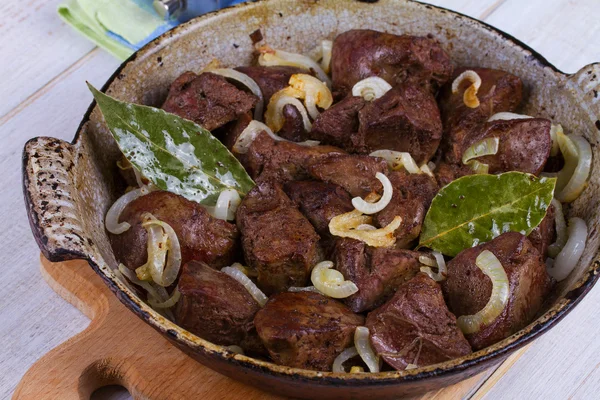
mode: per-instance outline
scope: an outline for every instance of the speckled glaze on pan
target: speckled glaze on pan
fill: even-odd
[[[25,146],[23,157],[23,187],[31,228],[43,254],[52,261],[85,258],[124,304],[178,347],[203,364],[232,378],[284,395],[306,398],[363,398],[374,395],[379,399],[414,395],[455,383],[471,376],[500,361],[553,326],[581,300],[597,280],[600,267],[598,248],[599,244],[600,158],[597,145],[600,137],[600,64],[588,65],[572,76],[562,73],[525,45],[485,24],[443,9],[407,0],[354,1],[324,0],[262,0],[226,9],[192,20],[157,39],[135,54],[118,69],[103,88],[107,93],[123,100],[157,106],[165,99],[169,83],[186,70],[198,71],[214,57],[231,66],[251,63],[253,49],[249,34],[259,28],[268,43],[274,47],[302,53],[307,52],[323,38],[333,39],[339,33],[355,28],[368,28],[400,34],[433,35],[441,42],[457,65],[475,65],[504,69],[521,77],[526,85],[524,113],[540,115],[561,123],[567,132],[585,136],[592,145],[594,159],[589,187],[568,209],[568,216],[578,216],[587,221],[590,233],[585,252],[574,272],[558,286],[542,315],[525,329],[490,347],[467,356],[440,364],[410,371],[344,375],[289,368],[231,353],[184,330],[156,313],[139,299],[134,292],[117,280],[111,270],[116,264],[103,224],[103,215],[124,187],[114,165],[120,154],[94,103],[85,116],[72,143],[46,137],[33,138]]]

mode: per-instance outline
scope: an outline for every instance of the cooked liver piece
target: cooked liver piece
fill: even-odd
[[[519,171],[537,175],[543,170],[550,153],[552,142],[550,135],[551,121],[546,119],[538,118],[527,119],[499,120],[485,123],[480,130],[475,129],[464,145],[463,152],[470,146],[486,138],[499,138],[499,145],[498,152],[494,155],[490,155],[476,158],[481,162],[489,165],[489,173],[497,173],[511,171]]]
[[[336,238],[333,250],[334,267],[343,274],[346,280],[350,280],[356,284],[359,290],[357,293],[343,300],[354,312],[362,312],[371,310],[380,305],[390,298],[401,284],[410,279],[418,272],[421,266],[418,259],[421,253],[413,251],[389,248],[376,248],[368,246],[363,242],[347,238]]]
[[[211,131],[235,119],[240,115],[248,112],[254,107],[258,100],[256,96],[239,89],[221,76],[210,73],[204,73],[197,75],[192,72],[185,72],[171,84],[168,96],[162,108],[166,111],[195,122],[201,125],[206,129]]]
[[[402,222],[399,228],[394,232],[397,238],[396,247],[401,248],[406,248],[411,247],[411,242],[419,236],[423,221],[433,198],[439,189],[436,180],[425,174],[410,174],[404,170],[392,171],[388,175],[394,189],[392,198],[389,204],[380,212],[374,215],[374,223],[380,227],[384,227],[390,223],[397,216],[402,217]]]
[[[170,225],[176,233],[180,244],[183,264],[193,260],[202,261],[214,268],[230,265],[239,250],[238,241],[239,233],[235,225],[219,219],[213,218],[200,204],[188,200],[181,196],[165,191],[156,191],[135,200],[128,205],[121,214],[120,221],[127,222],[131,225],[130,229],[119,235],[110,235],[112,246],[117,260],[131,269],[136,269],[147,262],[147,232],[142,226],[142,214],[148,212],[158,219]]]
[[[469,139],[472,130],[477,129],[493,115],[500,112],[514,112],[520,104],[522,97],[522,82],[520,78],[504,71],[484,68],[463,67],[456,70],[452,79],[442,88],[439,98],[439,102],[444,129],[444,133],[441,146],[444,152],[445,160],[451,163],[460,163],[465,141]],[[463,94],[468,85],[462,84],[457,94],[452,94],[451,87],[453,80],[467,69],[475,71],[481,78],[482,82],[477,95],[481,105],[476,108],[468,108],[463,101]]]
[[[308,292],[293,293],[289,292],[277,294],[271,297],[265,307],[257,313],[254,321],[259,335],[274,362],[278,364],[293,367],[324,371],[330,371],[334,360],[345,348],[352,346],[355,329],[364,323],[364,317],[353,313],[343,304],[335,300],[316,293]]]
[[[332,154],[314,161],[307,169],[312,178],[335,184],[340,186],[350,193],[351,196],[359,196],[363,197],[374,191],[381,194],[382,186],[379,180],[375,177],[377,172],[386,173],[388,169],[387,162],[381,158],[359,155]]]
[[[331,146],[302,146],[294,143],[281,141],[276,141],[265,132],[261,132],[255,139],[250,146],[248,152],[241,158],[244,165],[249,173],[255,181],[270,180],[274,180],[280,182],[285,182],[291,180],[305,180],[311,177],[308,171],[308,166],[322,158],[326,158],[333,154],[345,154],[344,150]]]
[[[251,353],[265,353],[264,349],[258,338],[253,322],[255,314],[261,309],[259,305],[241,283],[224,273],[212,269],[203,263],[193,261],[183,266],[182,273],[177,286],[181,294],[175,310],[175,317],[178,325],[203,338],[216,344],[225,345],[237,345]]]
[[[311,74],[308,71],[300,68],[289,66],[243,66],[235,68],[235,69],[247,75],[255,81],[260,88],[264,98],[265,111],[272,95],[288,86],[290,77],[294,74],[302,73],[307,74]]]
[[[336,146],[353,153],[365,153],[367,150],[365,146],[363,138],[359,135],[359,125],[358,112],[368,103],[360,97],[355,97],[350,95],[335,104],[328,109],[322,112],[313,123],[312,129],[309,135],[311,139],[318,140],[323,144],[327,144]]]
[[[285,184],[284,189],[287,194],[296,205],[302,213],[312,224],[321,237],[329,235],[329,223],[332,218],[336,216],[354,210],[351,201],[351,196],[342,188],[334,184],[316,181],[291,181]]]
[[[461,177],[474,174],[474,172],[471,167],[466,165],[460,164],[450,164],[443,162],[437,165],[434,171],[435,176],[439,186],[441,188],[445,186],[451,182]]]
[[[320,238],[310,223],[300,212],[283,191],[279,184],[272,182],[259,182],[246,196],[242,201],[237,211],[236,221],[242,235],[242,245],[246,262],[252,268],[256,269],[258,273],[258,280],[257,284],[261,290],[268,294],[284,291],[291,286],[306,286],[312,267],[320,261],[321,253],[318,242]]]
[[[283,107],[284,124],[281,130],[277,132],[277,135],[293,142],[299,142],[307,140],[308,136],[304,126],[304,124],[302,116],[296,107],[290,104],[288,104]]]
[[[433,83],[433,89],[445,83],[451,77],[453,68],[451,61],[448,55],[435,40],[427,37],[420,37],[404,35],[397,35],[369,30],[350,30],[337,36],[333,44],[331,65],[334,93],[338,99],[351,92],[353,86],[359,81],[368,77],[377,76],[387,81],[393,86],[409,77],[417,77],[425,84]]]
[[[538,251],[544,260],[546,259],[547,255],[548,246],[554,242],[555,230],[555,216],[556,210],[552,203],[547,210],[546,215],[540,224],[532,231],[528,237],[532,244]]]
[[[442,137],[442,125],[439,110],[434,96],[425,88],[410,82],[405,82],[394,87],[381,97],[365,105],[359,112],[359,118],[360,124],[359,137],[368,153],[381,149],[409,152],[419,165],[430,160],[434,156]]]
[[[464,250],[448,263],[448,272],[447,279],[444,283],[444,291],[450,308],[457,317],[464,315],[472,315],[484,308],[490,298],[492,290],[492,282],[475,264],[477,256],[484,250],[489,250],[498,258],[507,274],[510,290],[508,303],[498,318],[475,334],[466,335],[474,350],[482,349],[507,337],[528,325],[540,309],[552,285],[552,280],[547,273],[545,265],[538,251],[526,237],[517,232],[507,232],[487,243]]]
[[[371,343],[374,349],[389,365],[398,370],[404,370],[408,364],[414,364],[420,367],[438,363],[463,356],[471,353],[471,347],[456,324],[456,318],[447,308],[439,285],[425,274],[420,273],[399,288],[393,298],[383,305],[368,314],[366,324],[371,334]]]
[[[253,114],[250,112],[243,114],[239,115],[235,120],[230,122],[220,129],[219,135],[216,135],[214,131],[212,135],[218,136],[225,145],[231,152],[233,147],[239,136],[243,131],[249,124],[253,119]]]

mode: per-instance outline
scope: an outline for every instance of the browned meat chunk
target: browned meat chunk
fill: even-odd
[[[314,161],[309,167],[308,171],[313,178],[341,186],[353,196],[359,196],[363,197],[374,191],[381,193],[382,186],[375,176],[377,172],[386,173],[388,169],[387,162],[381,158],[357,155],[351,155],[335,154]]]
[[[250,146],[248,152],[241,160],[249,173],[255,181],[272,180],[280,182],[285,182],[291,180],[302,180],[311,178],[307,168],[319,159],[324,158],[336,153],[345,154],[343,150],[330,146],[302,146],[294,143],[281,141],[276,141],[264,132],[258,135]]]
[[[265,307],[257,313],[254,321],[259,335],[274,362],[278,364],[293,367],[324,371],[330,371],[334,360],[345,348],[352,346],[355,328],[364,324],[364,317],[353,313],[340,302],[316,293],[306,292],[293,293],[289,292],[275,295],[271,297]]]
[[[392,299],[380,307],[368,314],[366,324],[371,334],[371,343],[375,351],[390,365],[398,370],[405,370],[408,364],[413,364],[419,367],[438,363],[463,356],[471,353],[471,348],[456,323],[456,318],[447,308],[439,285],[425,274],[419,273],[411,280],[400,287]]]
[[[439,189],[436,180],[425,174],[410,174],[403,170],[390,172],[388,176],[394,188],[392,199],[385,209],[375,215],[374,220],[375,224],[380,227],[384,227],[393,221],[396,216],[402,217],[402,222],[399,228],[394,232],[397,238],[396,247],[403,248],[410,247],[411,242],[419,236],[423,221],[433,198]]]
[[[325,236],[329,235],[329,223],[332,218],[336,216],[354,210],[351,201],[351,196],[343,189],[336,185],[328,183],[315,181],[291,181],[285,184],[284,190],[300,210],[304,216],[306,216],[321,236]]]
[[[542,171],[549,156],[552,145],[550,134],[551,124],[550,120],[539,118],[527,119],[501,120],[486,123],[479,133],[477,130],[473,131],[463,148],[463,153],[470,146],[486,138],[499,138],[499,148],[496,154],[477,158],[478,161],[489,165],[489,173],[497,173],[511,171],[519,171],[537,175]]]
[[[320,114],[314,122],[310,134],[311,139],[319,140],[323,144],[333,145],[342,148],[347,151],[355,153],[364,153],[367,151],[364,144],[364,140],[359,133],[359,123],[358,114],[367,102],[360,97],[348,96]]]
[[[244,287],[241,283],[224,273],[212,269],[203,263],[194,261],[184,265],[178,285],[181,297],[177,304],[175,312],[176,321],[179,325],[204,339],[220,345],[237,345],[252,353],[264,353],[252,321],[260,306]]]
[[[338,98],[347,95],[358,81],[373,76],[381,77],[393,86],[409,77],[416,77],[425,83],[433,83],[434,89],[445,83],[451,77],[453,68],[449,56],[433,38],[403,35],[401,36],[369,30],[350,30],[337,36],[333,45],[331,66],[334,90]]]
[[[541,255],[543,260],[545,260],[547,256],[548,246],[553,243],[555,234],[555,216],[556,210],[552,203],[547,210],[546,215],[542,221],[530,234],[528,238]]]
[[[308,135],[304,127],[304,124],[302,116],[296,107],[292,105],[288,104],[283,107],[284,124],[281,130],[277,132],[277,135],[291,141],[296,142],[300,142],[308,139]]]
[[[253,114],[249,112],[245,114],[240,115],[233,121],[227,124],[222,128],[218,130],[220,132],[213,132],[213,135],[217,136],[229,150],[232,150],[233,146],[236,142],[238,138],[243,131],[249,124],[253,119]]]
[[[420,253],[414,251],[388,248],[373,248],[360,241],[346,238],[337,238],[333,251],[336,269],[342,273],[346,279],[355,283],[360,290],[355,294],[343,300],[354,312],[362,312],[374,309],[390,298],[401,284],[410,279],[418,272],[421,266],[418,260]]]
[[[477,256],[484,250],[492,252],[498,259],[506,272],[509,282],[509,296],[508,303],[499,317],[476,333],[466,336],[474,350],[482,349],[507,337],[528,325],[540,309],[553,283],[547,272],[539,252],[525,236],[517,232],[507,232],[489,242],[463,251],[448,263],[448,273],[444,288],[450,309],[458,316],[475,314],[486,306],[492,292],[492,281],[475,264]]]
[[[210,73],[204,73],[197,75],[192,72],[186,72],[174,81],[171,85],[168,96],[162,108],[166,111],[196,122],[206,129],[211,131],[235,119],[240,115],[249,112],[255,105],[258,100],[256,96],[239,89],[221,76]]]
[[[305,74],[311,74],[306,70],[290,66],[243,66],[235,68],[235,69],[247,75],[257,83],[260,88],[264,98],[265,106],[265,111],[272,95],[288,86],[290,77],[294,74],[304,73]]]
[[[245,259],[249,266],[257,270],[258,274],[258,280],[257,285],[268,294],[284,291],[293,286],[305,286],[313,266],[320,260],[321,252],[318,244],[319,238],[310,222],[301,214],[279,185],[271,182],[261,182],[248,193],[238,208],[236,222],[242,234],[242,243]]]
[[[439,110],[434,96],[425,88],[407,82],[394,87],[381,97],[367,104],[359,111],[360,129],[360,137],[363,142],[367,152],[382,149],[409,152],[419,165],[428,161],[434,156],[442,137],[442,126]]]
[[[142,226],[142,214],[148,212],[158,219],[170,225],[176,233],[181,247],[182,257],[182,263],[186,263],[192,260],[202,261],[214,268],[218,268],[229,265],[233,261],[238,249],[237,238],[240,236],[236,226],[220,219],[213,218],[200,204],[188,200],[181,196],[165,191],[157,191],[141,197],[129,204],[121,214],[120,221],[129,223],[132,228],[119,235],[110,235],[113,249],[117,260],[131,269],[136,269],[147,262],[147,232]]]
[[[469,68],[463,67],[454,72],[454,79],[467,69],[475,71],[481,78],[482,82],[477,95],[481,105],[476,108],[468,108],[463,101],[463,95],[468,85],[464,83],[456,94],[452,94],[450,81],[442,90],[439,101],[444,129],[442,147],[446,161],[453,163],[460,163],[462,154],[465,149],[464,144],[470,137],[471,132],[485,122],[493,115],[500,112],[512,112],[516,110],[522,100],[522,82],[520,78],[504,71],[482,68]]]
[[[435,176],[440,188],[445,186],[451,182],[461,177],[474,174],[473,169],[469,166],[461,164],[450,164],[443,162],[438,165],[434,171]]]

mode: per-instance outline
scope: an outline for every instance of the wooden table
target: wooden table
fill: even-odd
[[[4,16],[0,24],[0,129],[0,168],[1,174],[0,209],[0,261],[1,281],[0,288],[0,399],[9,397],[18,381],[32,363],[49,350],[83,329],[89,322],[84,316],[57,296],[42,280],[38,267],[38,250],[33,240],[26,218],[21,189],[21,154],[24,142],[33,136],[44,135],[70,140],[91,100],[85,81],[100,87],[120,63],[75,33],[58,18],[55,10],[60,0],[30,0],[26,1],[1,1],[0,10]],[[491,389],[486,397],[490,399],[587,399],[600,397],[600,341],[597,334],[600,323],[600,287],[596,287],[561,323],[537,341]],[[437,0],[432,3],[478,18],[507,32],[529,44],[564,72],[574,72],[586,64],[600,61],[600,0]],[[102,392],[97,398],[128,398],[125,392],[116,389]]]

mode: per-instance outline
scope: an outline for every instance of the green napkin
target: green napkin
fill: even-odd
[[[145,10],[130,0],[68,0],[58,7],[58,13],[62,19],[86,37],[118,58],[123,60],[127,58],[133,53],[132,49],[112,37],[108,33],[116,34],[133,45],[145,39],[164,23],[158,16]]]

